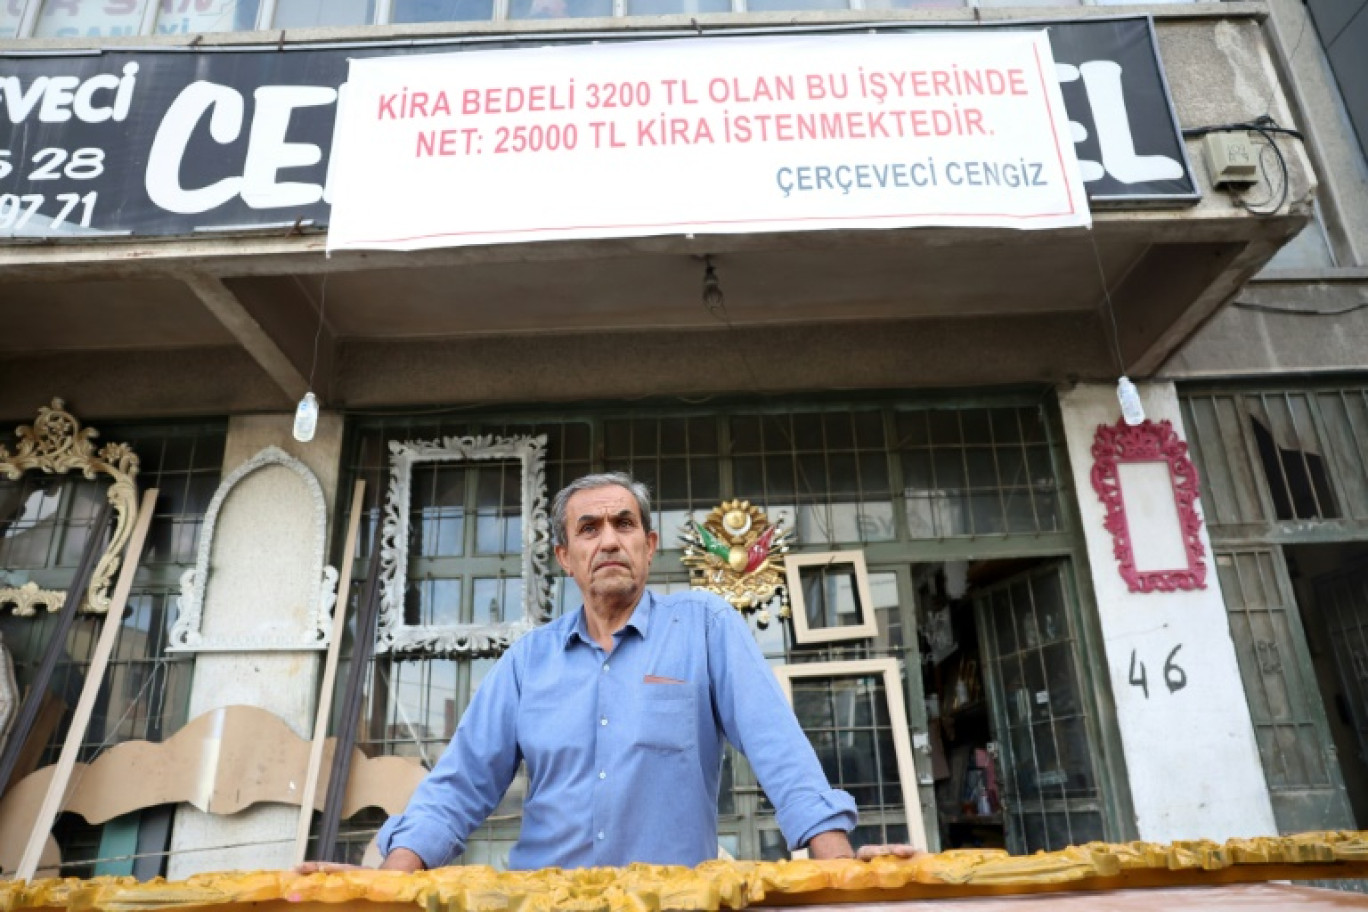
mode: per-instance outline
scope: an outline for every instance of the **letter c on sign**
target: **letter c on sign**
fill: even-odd
[[[200,81],[189,85],[173,102],[159,126],[150,149],[145,180],[146,189],[152,202],[165,210],[179,214],[198,214],[220,206],[239,193],[242,177],[226,177],[204,188],[186,189],[180,184],[180,170],[187,146],[196,127],[206,112],[210,112],[209,131],[214,141],[226,145],[240,137],[244,111],[244,100],[236,90],[210,82]]]

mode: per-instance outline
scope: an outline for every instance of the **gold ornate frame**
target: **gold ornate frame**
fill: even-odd
[[[122,559],[121,555],[131,535],[137,512],[137,493],[134,479],[139,469],[139,459],[130,446],[124,443],[109,443],[96,450],[93,440],[100,435],[94,428],[83,428],[78,420],[66,409],[62,399],[54,397],[50,406],[40,407],[35,422],[16,428],[18,444],[13,454],[0,444],[0,475],[16,481],[27,471],[36,470],[57,476],[78,469],[85,478],[93,480],[100,474],[109,476],[112,482],[107,492],[116,520],[114,534],[97,564],[79,610],[97,614],[106,613],[111,601],[110,589]],[[12,604],[16,615],[29,616],[37,613],[36,604],[45,604],[49,611],[59,611],[65,599],[64,595],[43,593],[47,598],[35,600],[32,592],[20,588],[0,588],[0,606]]]

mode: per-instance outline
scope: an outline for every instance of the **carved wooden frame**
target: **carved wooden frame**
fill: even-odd
[[[910,844],[924,850],[928,848],[913,751],[898,659],[890,658],[821,662],[807,662],[778,666],[774,670],[786,698],[792,707],[793,703],[792,683],[794,679],[809,678],[822,679],[880,675],[887,700],[891,731]]]
[[[34,423],[16,428],[18,441],[14,455],[0,444],[0,475],[16,481],[27,471],[35,469],[47,474],[60,475],[77,469],[87,479],[94,480],[97,474],[108,475],[113,481],[106,493],[115,518],[115,530],[93,573],[86,594],[77,610],[100,615],[107,611],[111,601],[110,589],[122,560],[121,554],[131,535],[137,512],[137,493],[134,479],[139,470],[139,458],[127,443],[108,443],[97,451],[92,441],[100,435],[95,428],[83,428],[78,420],[66,410],[63,399],[54,398],[49,406],[40,407]],[[36,585],[26,587],[0,588],[0,606],[12,605],[14,615],[33,616],[40,605],[52,613],[61,610],[66,594],[38,589]]]
[[[1200,495],[1199,479],[1194,465],[1189,457],[1187,445],[1175,432],[1170,421],[1153,422],[1149,420],[1132,427],[1120,420],[1114,425],[1098,425],[1092,449],[1093,463],[1091,482],[1106,511],[1104,526],[1113,536],[1113,552],[1119,563],[1119,571],[1131,592],[1165,592],[1204,589],[1206,585],[1205,551],[1201,538],[1202,518],[1195,507]],[[1161,462],[1168,465],[1187,562],[1187,567],[1153,571],[1137,570],[1119,473],[1121,463]]]
[[[863,551],[852,550],[785,555],[784,562],[795,643],[802,645],[878,637],[878,627],[869,584],[869,576]],[[855,593],[859,603],[860,623],[848,626],[812,628],[808,625],[801,573],[807,567],[849,566],[854,579]]]
[[[506,437],[484,436],[446,437],[430,441],[391,441],[389,445],[391,472],[381,533],[380,608],[375,647],[377,653],[421,653],[425,655],[469,657],[499,654],[520,636],[551,618],[550,525],[545,475],[546,435]],[[411,478],[415,463],[485,461],[518,461],[521,465],[521,486],[523,615],[518,621],[496,624],[410,625],[403,622],[409,551],[408,520],[412,501]]]
[[[223,480],[213,496],[202,526],[195,565],[180,577],[181,594],[177,601],[179,612],[168,638],[167,652],[223,652],[301,650],[325,650],[330,643],[332,612],[335,604],[338,573],[334,567],[325,564],[327,511],[324,493],[314,473],[304,464],[275,446],[268,446],[239,466]],[[303,480],[313,505],[313,545],[308,572],[315,582],[311,593],[307,628],[298,639],[258,636],[239,636],[228,638],[205,638],[201,632],[202,615],[209,576],[213,541],[220,512],[227,497],[247,475],[269,466],[278,466],[291,470]]]

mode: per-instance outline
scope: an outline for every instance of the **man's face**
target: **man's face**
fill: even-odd
[[[555,549],[559,564],[576,582],[587,606],[594,608],[623,609],[634,606],[644,590],[650,567],[658,542],[657,532],[645,532],[636,498],[625,488],[616,485],[576,492],[567,502],[565,535],[568,543]]]

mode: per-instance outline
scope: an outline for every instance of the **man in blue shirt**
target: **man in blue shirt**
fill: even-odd
[[[558,494],[551,510],[556,558],[583,595],[583,608],[529,633],[510,647],[476,692],[447,750],[412,797],[404,813],[389,819],[377,837],[385,868],[411,871],[443,865],[464,851],[467,837],[495,807],[523,761],[530,776],[520,835],[509,857],[512,868],[624,865],[633,862],[692,865],[717,856],[717,794],[724,737],[745,754],[776,811],[777,821],[791,849],[807,848],[813,858],[854,857],[847,834],[856,824],[855,804],[847,793],[830,788],[819,762],[741,616],[719,597],[700,591],[658,597],[645,589],[657,545],[646,488],[621,473],[583,477]]]

